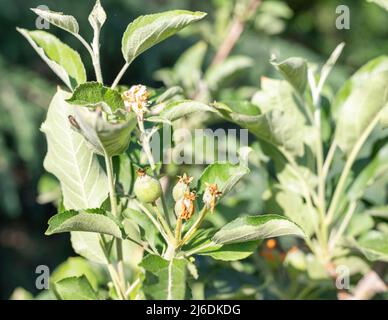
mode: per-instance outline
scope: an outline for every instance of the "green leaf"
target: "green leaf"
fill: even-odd
[[[54,283],[69,277],[79,277],[83,275],[87,278],[94,290],[98,290],[98,284],[102,281],[103,276],[98,269],[92,266],[92,264],[83,258],[79,257],[70,257],[64,262],[59,265],[54,271],[51,275],[50,280]]]
[[[157,246],[162,244],[159,238],[160,234],[158,230],[148,217],[144,215],[141,211],[132,208],[128,208],[122,213],[126,217],[125,221],[129,221],[138,227],[140,236],[140,238],[146,240],[152,249],[156,251]]]
[[[143,260],[140,265],[142,267],[146,270],[146,275],[144,285],[144,290],[145,294],[153,299],[160,300],[181,300],[185,298],[186,286],[186,272],[187,260],[181,259],[173,259],[168,261],[159,256],[153,255],[148,255]]]
[[[136,118],[134,113],[127,114],[125,120],[112,121],[112,122],[105,120],[101,112],[87,109],[88,108],[75,108],[73,114],[77,125],[72,128],[81,134],[88,143],[89,147],[96,153],[103,156],[106,155],[110,157],[121,154],[127,150],[130,142],[132,132],[136,126]]]
[[[178,98],[182,96],[183,90],[180,86],[174,86],[167,89],[162,88],[160,89],[155,90],[153,94],[151,93],[148,100],[151,104],[156,104],[166,103],[175,98]]]
[[[88,208],[99,208],[108,196],[107,176],[101,167],[96,156],[88,147],[84,138],[72,129],[68,119],[75,108],[65,101],[70,95],[66,92],[58,89],[50,104],[46,120],[42,125],[41,129],[46,135],[48,146],[48,151],[44,162],[44,166],[46,170],[54,175],[60,182],[63,194],[64,207],[68,210],[72,209],[77,210]]]
[[[224,261],[235,261],[244,259],[248,257],[253,254],[254,250],[256,250],[258,246],[259,242],[257,241],[248,241],[250,242],[237,243],[221,245],[217,245],[215,242],[213,246],[210,246],[202,250],[195,253],[199,255],[204,255],[212,257],[214,259]]]
[[[346,232],[346,236],[356,237],[370,230],[374,227],[375,224],[373,218],[369,215],[365,214],[365,212],[356,212],[352,217],[347,227]]]
[[[98,295],[93,289],[89,282],[85,276],[79,277],[71,277],[61,280],[55,284],[55,290],[60,299],[65,300],[98,300]]]
[[[110,113],[114,113],[118,109],[125,109],[124,103],[122,97],[118,91],[104,86],[100,83],[96,82],[88,82],[82,84],[75,88],[74,92],[70,98],[65,101],[73,105],[81,106],[94,107],[92,106],[104,105],[103,109],[107,111],[106,107],[109,107]]]
[[[328,279],[329,275],[327,269],[320,258],[312,254],[307,254],[306,256],[306,260],[307,272],[310,278],[314,280],[319,280]]]
[[[104,211],[97,209],[87,209],[78,211],[72,210],[67,211],[54,215],[48,222],[49,226],[45,234],[49,235],[66,232],[77,231],[91,232],[111,235],[122,239],[122,234],[119,227],[115,221],[106,215]]]
[[[388,235],[381,232],[375,231],[370,231],[358,239],[355,245],[366,257],[368,260],[375,261],[383,261],[388,262]]]
[[[377,4],[378,5],[384,9],[388,11],[388,0],[367,0],[368,2]]]
[[[385,106],[382,112],[381,118],[380,122],[384,129],[386,129],[388,126],[388,106]]]
[[[363,258],[356,256],[345,256],[336,259],[333,261],[335,266],[346,266],[349,270],[349,275],[361,274],[363,275],[367,273],[371,268],[368,264]]]
[[[366,189],[370,186],[384,173],[388,170],[388,145],[381,148],[373,159],[370,159],[368,165],[358,174],[349,190],[347,194],[350,200],[355,201],[359,199],[363,196]]]
[[[181,118],[194,113],[197,112],[214,111],[211,107],[203,103],[197,101],[189,100],[183,100],[181,101],[173,102],[168,104],[163,110],[160,114],[160,117],[168,120],[169,121],[174,121]]]
[[[50,23],[56,26],[73,34],[78,34],[79,30],[79,26],[77,21],[73,16],[67,15],[62,14],[64,13],[59,12],[55,12],[47,10],[44,10],[36,8],[32,8],[31,10],[36,14]]]
[[[191,47],[182,54],[174,66],[174,74],[179,80],[183,87],[187,90],[193,91],[197,89],[202,76],[202,66],[205,56],[207,49],[207,45],[204,41],[200,41]]]
[[[194,12],[183,10],[174,10],[161,13],[142,16],[139,17],[129,24],[122,38],[122,52],[127,63],[131,63],[135,58],[148,49],[173,35],[192,23],[203,18],[207,14],[200,12]]]
[[[245,175],[249,173],[249,169],[247,167],[240,165],[235,165],[228,163],[214,163],[216,164],[209,165],[203,172],[198,182],[197,189],[199,193],[204,193],[207,184],[217,184],[218,188],[222,193],[224,195],[228,193],[241,179]]]
[[[219,89],[222,84],[228,79],[236,75],[237,73],[242,71],[253,66],[254,62],[251,58],[244,56],[231,56],[226,59],[222,63],[216,64],[210,67],[207,71],[205,75],[205,79],[210,89],[214,91]]]
[[[297,169],[304,182],[302,183],[291,166],[290,164],[286,164],[283,169],[283,170],[278,173],[277,176],[282,189],[304,196],[304,192],[305,184],[312,190],[316,188],[318,184],[318,177],[306,167],[298,166]]]
[[[71,243],[73,248],[76,253],[82,256],[91,261],[102,264],[107,264],[108,261],[102,248],[100,244],[100,235],[95,233],[83,232],[71,232]]]
[[[195,236],[188,244],[183,247],[184,254],[195,255],[204,255],[212,257],[213,259],[225,261],[235,261],[244,259],[251,255],[257,247],[260,241],[254,241],[242,243],[226,244],[227,245],[218,244],[212,241],[211,240],[215,233],[215,229],[203,229],[198,231]]]
[[[365,214],[369,215],[373,217],[385,219],[388,219],[388,206],[382,206],[380,207],[373,207],[365,211]]]
[[[317,210],[312,210],[308,208],[301,195],[290,190],[282,190],[276,194],[276,201],[283,210],[283,214],[296,223],[303,229],[306,235],[310,236],[317,230],[319,222],[319,218]]]
[[[227,244],[238,243],[288,235],[292,235],[304,238],[305,234],[301,228],[286,217],[270,214],[271,215],[248,216],[238,218],[226,225],[217,232],[212,239],[215,243],[222,244]]]
[[[339,100],[340,102],[338,109],[337,126],[335,136],[336,141],[340,147],[345,153],[349,153],[358,140],[372,121],[388,102],[388,92],[387,88],[388,76],[388,71],[371,75],[366,81],[355,81],[345,83],[345,88],[341,89],[337,98],[337,104]]]
[[[247,129],[258,138],[263,140],[277,147],[281,147],[293,155],[300,156],[304,155],[304,143],[307,126],[305,125],[306,119],[297,102],[293,89],[287,82],[270,79],[262,79],[262,90],[256,93],[252,100],[252,104],[237,102],[215,103],[214,106],[221,116]]]
[[[78,53],[54,36],[44,31],[30,31],[25,29],[17,28],[17,31],[23,35],[39,55],[53,71],[66,85],[69,89],[73,88],[72,78],[76,83],[80,84],[86,81],[86,73],[81,59]]]
[[[287,80],[301,96],[303,96],[306,88],[307,82],[307,64],[306,60],[301,58],[294,57],[286,60],[282,62],[276,62],[277,59],[271,60],[271,64],[281,73],[285,80]]]
[[[96,0],[96,3],[93,9],[88,18],[88,20],[93,29],[96,31],[100,30],[104,24],[106,20],[106,14],[102,6],[101,5],[100,0]]]
[[[46,135],[48,146],[48,151],[44,162],[44,166],[46,170],[54,175],[60,182],[62,190],[64,207],[68,210],[72,209],[79,210],[86,208],[99,208],[108,196],[107,176],[100,165],[96,155],[90,150],[84,138],[72,129],[68,120],[68,116],[74,111],[74,107],[68,104],[65,99],[69,98],[70,94],[60,89],[58,89],[50,104],[46,119],[41,128]],[[97,234],[82,232],[72,232],[71,237],[72,245],[76,253],[80,254],[86,258],[96,262],[103,263],[107,262],[99,242],[99,237]]]

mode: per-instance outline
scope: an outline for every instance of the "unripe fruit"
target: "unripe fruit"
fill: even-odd
[[[177,183],[174,187],[172,192],[173,198],[176,202],[183,198],[185,194],[185,193],[190,191],[190,187],[189,186],[193,179],[194,178],[190,177],[185,173],[181,176],[178,177],[179,179]]]
[[[173,197],[176,202],[183,198],[185,192],[189,191],[189,186],[185,183],[181,181],[179,181],[174,187],[172,193]]]
[[[161,196],[162,192],[161,186],[158,180],[145,174],[146,173],[138,173],[139,175],[135,182],[134,187],[134,192],[138,200],[143,203],[153,203]]]

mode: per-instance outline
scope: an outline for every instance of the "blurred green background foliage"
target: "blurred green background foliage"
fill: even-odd
[[[66,259],[72,252],[67,235],[52,237],[49,242],[44,235],[47,220],[55,210],[51,204],[41,204],[56,190],[46,186],[51,177],[40,180],[44,172],[42,164],[46,148],[45,139],[39,129],[55,87],[60,82],[49,69],[16,31],[16,26],[35,30],[36,16],[28,9],[41,5],[76,16],[86,38],[92,38],[92,31],[87,22],[87,16],[94,4],[93,0],[84,1],[32,0],[2,0],[0,4],[0,206],[0,299],[7,299],[15,287],[21,286],[35,293],[35,267],[41,263],[53,268]],[[226,87],[258,86],[262,76],[275,76],[275,72],[268,62],[273,52],[281,59],[293,56],[302,56],[313,62],[320,63],[326,59],[339,42],[345,41],[346,47],[339,64],[330,80],[333,87],[338,88],[347,76],[367,61],[388,51],[388,27],[386,23],[388,14],[375,5],[362,0],[292,0],[288,1],[265,1],[253,19],[248,24],[232,53],[253,58],[253,65],[244,76]],[[134,62],[122,82],[126,84],[142,83],[149,86],[159,87],[163,85],[155,75],[156,70],[171,68],[183,52],[200,40],[206,41],[209,49],[204,64],[208,65],[226,33],[225,25],[232,19],[231,10],[234,6],[235,0],[102,0],[109,19],[102,32],[102,67],[107,83],[111,83],[123,64],[120,51],[122,33],[129,22],[139,15],[173,9],[185,9],[205,11],[209,16],[195,27],[147,52]],[[71,35],[51,27],[53,33],[81,53],[89,75],[93,74],[85,49]],[[336,8],[340,3],[350,7],[350,30],[337,30],[335,26]],[[214,267],[212,277],[218,278],[221,292],[224,276],[247,283],[254,282],[246,273],[224,274],[225,270]],[[259,177],[253,176],[249,179],[257,190],[265,190]],[[262,203],[247,203],[244,209],[253,213],[261,208]],[[241,197],[253,198],[248,189]],[[256,175],[265,176],[265,171]]]

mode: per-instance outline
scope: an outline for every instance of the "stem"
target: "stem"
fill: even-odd
[[[154,254],[157,253],[149,249],[148,248],[147,246],[141,243],[136,240],[129,237],[127,237],[126,240],[130,241],[137,245],[146,251],[150,254]]]
[[[109,262],[107,265],[109,274],[116,291],[117,294],[121,300],[125,300],[125,296],[120,285],[120,283],[118,275],[115,269],[111,263]],[[110,250],[108,249],[106,241],[104,235],[100,234],[100,244],[102,248],[107,261],[110,261],[109,252]]]
[[[180,217],[179,216],[176,223],[175,234],[175,239],[176,243],[179,243],[181,239],[182,223],[182,218]]]
[[[125,297],[129,298],[129,296],[140,282],[140,278],[137,278],[131,285],[127,290],[125,293]]]
[[[228,57],[230,53],[233,49],[241,35],[244,29],[246,23],[255,12],[257,8],[261,3],[261,0],[252,0],[248,6],[246,12],[240,16],[236,15],[235,16],[230,28],[227,36],[223,41],[218,50],[210,66],[221,63]]]
[[[318,209],[318,213],[322,222],[320,230],[316,230],[317,235],[321,243],[324,247],[327,240],[327,235],[326,237],[327,232],[324,225],[324,214],[321,210],[321,208],[319,205],[319,200],[314,190],[310,190],[309,186],[303,177],[300,173],[297,164],[291,155],[287,151],[282,148],[279,148],[280,152],[282,153],[289,163],[291,169],[298,179],[302,182],[303,186],[303,191],[307,206],[310,212],[313,212],[314,208],[313,201]]]
[[[169,261],[173,259],[174,259],[176,252],[177,247],[175,241],[173,242],[175,243],[169,243],[166,251],[163,257],[165,259]]]
[[[77,33],[78,34],[73,34],[84,46],[87,50],[92,58],[93,58],[94,53],[93,52],[92,48],[91,47],[81,35]]]
[[[322,171],[322,177],[325,181],[326,180],[330,167],[334,157],[337,146],[337,142],[333,141],[330,147],[325,160]]]
[[[108,267],[108,271],[110,275],[115,288],[115,290],[117,294],[121,300],[125,300],[125,292],[123,292],[120,283],[119,276],[118,276],[116,271],[112,264],[108,264],[107,267]]]
[[[370,123],[356,143],[352,149],[346,162],[333,196],[326,218],[326,224],[329,225],[332,221],[339,201],[342,193],[345,187],[345,184],[352,167],[360,150],[368,137],[375,127],[379,121],[381,114],[381,110],[374,118]]]
[[[207,243],[203,245],[193,249],[190,251],[186,251],[184,254],[184,256],[188,257],[202,250],[216,245],[215,243],[211,241],[212,242]]]
[[[300,181],[303,184],[304,188],[303,192],[304,191],[307,204],[312,207],[314,202],[316,204],[318,203],[318,199],[316,194],[313,189],[311,191],[307,183],[299,171],[297,163],[295,161],[291,155],[284,148],[280,147],[278,149],[283,155],[289,163],[290,164],[290,168],[291,170],[294,174]]]
[[[321,247],[326,254],[327,250],[328,230],[325,223],[326,205],[326,199],[325,195],[326,185],[326,180],[323,174],[324,159],[324,155],[322,139],[321,132],[321,115],[320,98],[319,91],[314,91],[313,89],[315,86],[312,87],[313,99],[313,104],[316,109],[314,113],[314,117],[315,125],[317,131],[316,144],[316,168],[318,179],[318,208],[319,220],[320,228],[317,234],[318,239],[321,243]],[[318,92],[318,94],[314,93]]]
[[[325,195],[325,181],[323,178],[323,166],[324,162],[323,157],[323,147],[321,137],[321,114],[320,109],[317,109],[315,113],[315,119],[317,131],[316,151],[317,155],[316,160],[318,180],[319,180],[318,185],[318,198],[321,210],[319,210],[321,213],[321,219],[323,222],[324,214],[325,210],[326,212]]]
[[[103,83],[103,79],[101,70],[100,59],[100,47],[99,43],[100,35],[100,30],[101,29],[97,28],[94,30],[94,34],[92,46],[93,52],[94,54],[92,58],[96,76],[97,81],[101,83]]]
[[[74,34],[74,35],[83,45],[87,50],[88,51],[93,63],[95,73],[97,81],[101,83],[103,83],[103,81],[100,64],[99,51],[99,30],[97,33],[98,38],[97,36],[96,38],[96,31],[93,41],[93,49],[80,34]]]
[[[153,206],[159,220],[160,221],[163,228],[166,233],[171,240],[175,238],[171,230],[163,216],[160,212],[157,206],[155,205]]]
[[[129,62],[126,62],[116,77],[111,87],[113,89],[117,86],[124,74],[128,68],[130,64]]]
[[[354,201],[350,203],[348,210],[336,234],[334,235],[330,241],[329,246],[330,251],[332,251],[334,249],[337,242],[341,237],[346,229],[354,213],[357,206],[357,203]]]
[[[187,232],[183,238],[178,244],[178,248],[182,246],[192,238],[204,219],[205,218],[208,211],[207,207],[205,205],[202,209],[198,218],[192,226]]]
[[[117,203],[116,196],[114,180],[113,175],[113,170],[112,157],[105,154],[105,162],[108,180],[110,202],[112,213],[115,217],[119,219],[120,217],[117,207]],[[117,255],[118,265],[117,264],[121,288],[125,291],[125,279],[123,261],[122,240],[118,238],[115,238]]]
[[[156,165],[153,157],[152,154],[150,146],[150,142],[149,140],[152,135],[148,136],[145,130],[143,120],[138,119],[139,130],[141,131],[142,137],[141,139],[143,148],[146,155],[151,168],[152,173],[154,177],[158,182],[159,180],[156,173]],[[164,214],[166,218],[168,227],[168,230],[171,231],[171,223],[168,210],[164,193],[162,187],[162,192],[161,197],[160,197],[163,209]]]

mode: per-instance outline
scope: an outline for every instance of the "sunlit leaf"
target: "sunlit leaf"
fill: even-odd
[[[288,235],[292,235],[304,238],[305,234],[301,228],[290,220],[282,216],[269,214],[271,215],[246,216],[238,218],[224,226],[214,235],[213,240],[215,243],[226,244],[238,243],[257,240]]]
[[[235,165],[228,163],[214,163],[216,164],[209,165],[203,172],[198,182],[197,189],[199,193],[204,192],[206,188],[206,184],[217,184],[218,189],[225,195],[240,181],[243,176],[249,173],[249,169],[247,167],[240,165]]]
[[[54,215],[48,222],[49,226],[45,234],[48,235],[59,233],[75,231],[91,232],[110,235],[121,238],[122,234],[119,227],[116,222],[101,210],[94,209],[78,210],[71,210]]]
[[[174,10],[160,13],[142,16],[139,17],[129,24],[122,38],[122,52],[125,59],[129,64],[139,55],[153,46],[168,38],[181,30],[190,24],[205,17],[206,14],[201,12],[194,12],[183,10]]]
[[[63,13],[59,12],[55,12],[47,10],[43,10],[38,8],[32,8],[31,10],[36,14],[50,23],[56,26],[73,34],[78,34],[79,30],[79,26],[77,21],[73,16],[69,15],[64,15]]]

